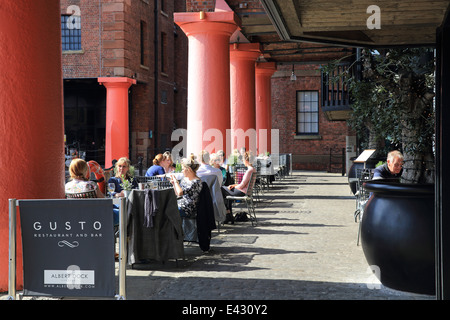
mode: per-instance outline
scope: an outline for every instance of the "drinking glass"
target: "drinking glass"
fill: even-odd
[[[112,193],[115,189],[115,184],[113,183],[108,183],[108,186],[107,187],[110,194],[111,198],[113,197],[112,194]]]

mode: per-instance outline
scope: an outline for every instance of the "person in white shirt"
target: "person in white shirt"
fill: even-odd
[[[210,164],[210,157],[209,153],[205,150],[202,150],[199,156],[200,160],[200,166],[197,171],[197,176],[200,177],[207,175],[216,175],[220,186],[222,185],[223,181],[223,177],[222,172],[220,169],[212,167]]]
[[[225,182],[227,178],[227,170],[223,167],[221,165],[221,158],[219,154],[215,153],[212,153],[210,159],[210,164],[211,166],[220,170],[221,170],[223,182]]]

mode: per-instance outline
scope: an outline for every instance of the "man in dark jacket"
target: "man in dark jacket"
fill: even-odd
[[[399,151],[395,150],[390,152],[389,151],[387,158],[387,162],[384,164],[375,168],[373,176],[373,180],[380,179],[396,179],[400,178],[402,173],[403,159],[403,155]]]

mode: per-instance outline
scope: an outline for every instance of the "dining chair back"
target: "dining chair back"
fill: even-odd
[[[227,196],[226,198],[227,200],[238,201],[244,201],[246,205],[248,212],[251,221],[253,226],[257,224],[255,205],[253,199],[253,194],[255,183],[257,177],[257,173],[253,172],[251,175],[249,184],[247,190],[246,194],[242,196]]]
[[[65,197],[68,199],[78,199],[93,198],[97,198],[95,189],[90,191],[75,193],[65,193]]]

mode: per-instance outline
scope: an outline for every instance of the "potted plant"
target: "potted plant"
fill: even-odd
[[[122,182],[120,185],[124,191],[126,197],[128,198],[129,194],[130,194],[133,188],[132,184],[133,180],[133,179],[131,176],[128,180],[124,175],[121,176]]]
[[[178,161],[180,160],[177,160],[176,165],[175,172],[177,173],[181,173],[182,171],[182,166],[180,162]]]
[[[239,154],[237,150],[234,150],[230,155],[228,158],[227,165],[230,173],[234,173],[235,166],[238,164],[239,158]]]
[[[364,253],[369,264],[379,267],[380,281],[385,285],[395,289],[420,293],[434,294],[434,155],[433,151],[434,135],[434,110],[433,106],[434,70],[433,50],[429,48],[397,48],[379,51],[364,49],[359,60],[362,73],[362,77],[351,77],[347,74],[345,79],[352,101],[352,115],[349,124],[371,148],[382,149],[385,157],[387,151],[385,145],[401,150],[404,156],[404,162],[401,182],[375,181],[365,183],[365,188],[373,194],[366,206],[361,225],[361,241]]]

